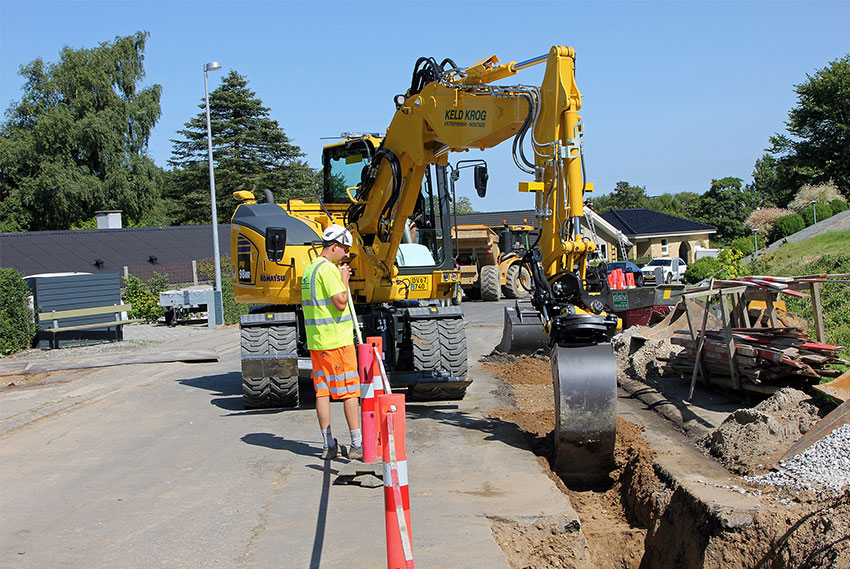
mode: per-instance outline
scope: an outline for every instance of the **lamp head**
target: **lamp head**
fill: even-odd
[[[217,70],[221,68],[221,64],[217,61],[213,61],[213,62],[206,63],[204,66],[204,70],[205,72]]]

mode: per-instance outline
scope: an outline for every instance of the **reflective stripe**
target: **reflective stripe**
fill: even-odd
[[[374,398],[374,385],[373,381],[368,383],[361,383],[360,386],[361,394],[361,398],[364,399]]]
[[[314,377],[324,377],[325,375],[324,371],[322,370],[314,370],[313,373]]]
[[[328,384],[324,382],[314,382],[315,389],[318,391],[319,390],[327,390],[328,388]]]
[[[331,382],[337,381],[335,382],[343,381],[349,379],[359,378],[359,372],[346,372],[341,374],[329,375],[327,380]]]
[[[399,484],[399,486],[408,486],[408,473],[407,460],[396,462]],[[383,478],[385,487],[392,487],[392,475],[391,473],[392,469],[390,463],[384,462],[383,467],[384,473]]]
[[[306,299],[301,301],[304,306],[325,306],[332,305],[333,303],[332,299],[322,299],[314,300],[310,299]]]
[[[322,325],[344,323],[342,322],[352,321],[351,314],[341,316],[337,321],[332,316],[331,318],[313,319],[305,319],[305,325],[313,325],[317,326]]]
[[[359,390],[359,384],[355,384],[353,385],[344,385],[340,387],[334,387],[332,385],[329,389],[329,393],[337,395],[341,395],[349,393],[354,393]]]

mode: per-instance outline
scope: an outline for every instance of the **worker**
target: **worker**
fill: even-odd
[[[353,241],[351,233],[340,225],[332,224],[322,234],[323,247],[320,254],[305,268],[302,280],[302,297],[308,349],[311,355],[314,387],[316,392],[316,412],[323,439],[322,460],[330,460],[340,455],[340,446],[332,434],[330,416],[330,398],[343,401],[344,414],[350,431],[351,441],[348,457],[354,459],[362,459],[362,436],[359,423],[359,378],[353,330],[353,318],[349,307],[348,286],[351,270],[348,264],[340,264],[348,254]]]

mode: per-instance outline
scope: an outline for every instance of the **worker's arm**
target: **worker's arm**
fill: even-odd
[[[351,271],[349,265],[345,264],[339,267],[342,281],[346,288],[346,290],[336,294],[331,297],[334,307],[341,312],[345,310],[348,302],[348,285]]]

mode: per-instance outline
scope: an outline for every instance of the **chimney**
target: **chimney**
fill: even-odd
[[[99,211],[95,212],[97,220],[97,229],[122,229],[122,210],[109,210],[107,211]]]

